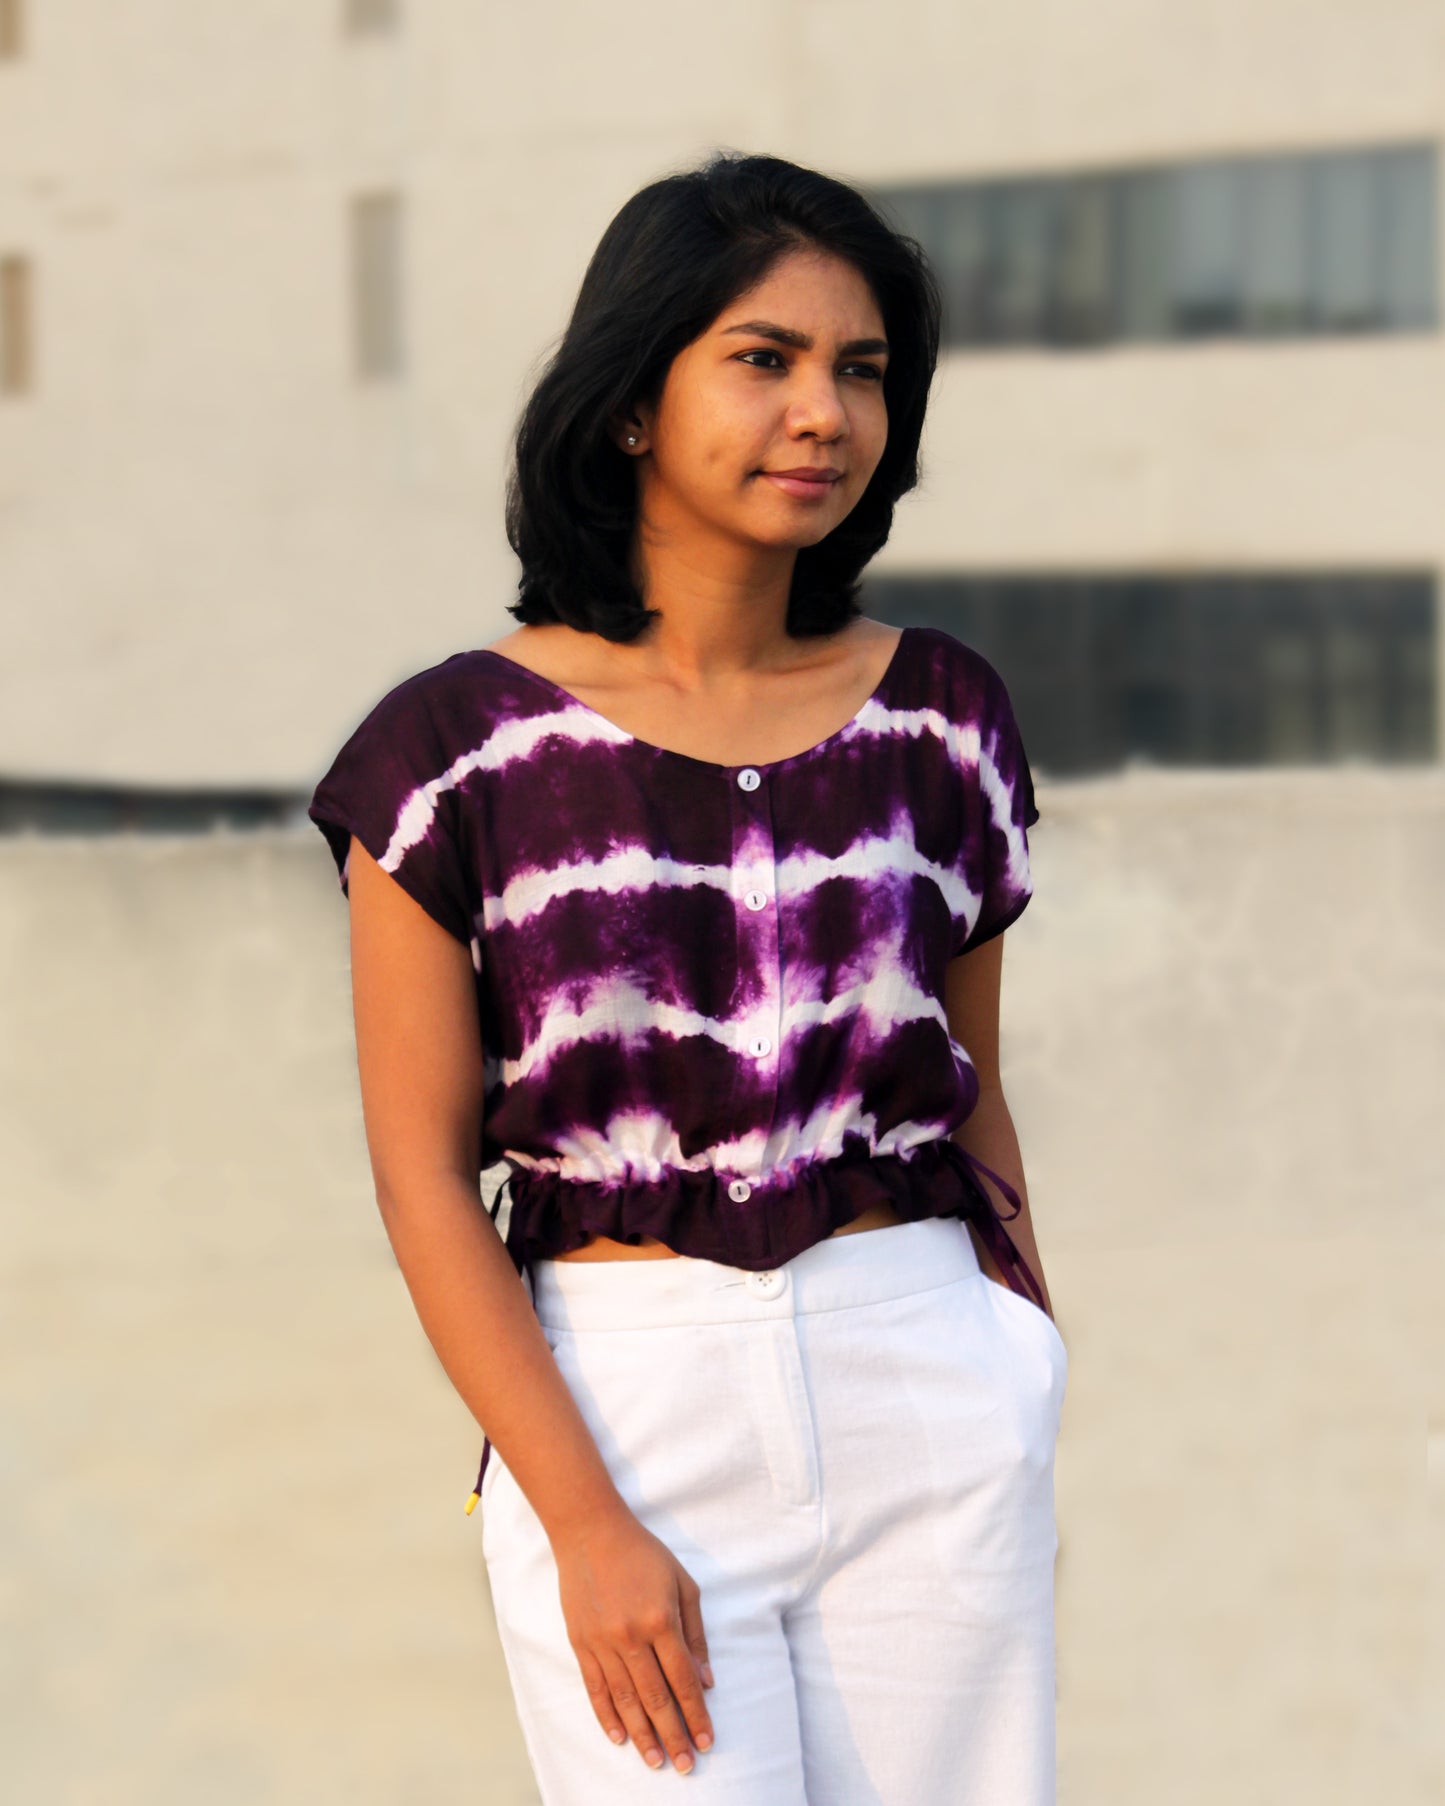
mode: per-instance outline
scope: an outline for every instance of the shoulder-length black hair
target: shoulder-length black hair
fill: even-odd
[[[706,331],[728,305],[764,278],[780,256],[797,249],[822,249],[852,263],[869,283],[883,319],[891,353],[883,377],[889,427],[884,452],[865,492],[847,517],[823,540],[797,553],[788,608],[787,630],[798,637],[833,633],[861,613],[859,573],[888,539],[896,502],[917,484],[919,444],[940,341],[941,304],[938,284],[918,243],[889,224],[863,195],[843,182],[774,156],[718,151],[700,167],[656,180],[629,199],[608,225],[587,267],[569,323],[519,418],[506,494],[507,537],[522,566],[517,599],[507,611],[522,624],[560,621],[615,641],[631,641],[659,611],[646,606],[628,567],[638,499],[633,465],[609,437],[607,424],[641,401],[656,404],[673,358]]]

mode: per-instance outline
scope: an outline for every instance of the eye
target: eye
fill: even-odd
[[[848,365],[844,368],[863,372],[867,380],[879,382],[883,381],[883,370],[878,366],[868,362]],[[738,354],[738,361],[746,362],[754,358],[767,357],[781,359],[781,354],[770,348],[760,348]],[[754,364],[750,367],[774,369],[778,365],[760,365]]]

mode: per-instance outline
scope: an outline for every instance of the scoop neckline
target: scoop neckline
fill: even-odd
[[[914,631],[913,625],[903,625],[889,659],[875,687],[847,722],[818,742],[796,754],[769,761],[736,761],[729,763],[706,760],[642,740],[550,678],[489,647],[478,650],[529,678],[569,705],[602,724],[618,743],[635,746],[654,755],[716,772],[728,772],[746,769],[768,772],[787,767],[820,754],[856,730],[863,717],[882,698],[897,671],[905,644]]]

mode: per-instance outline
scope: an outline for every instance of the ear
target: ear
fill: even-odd
[[[608,424],[608,432],[614,443],[626,456],[637,456],[649,449],[648,412],[640,407],[629,413],[612,417]]]

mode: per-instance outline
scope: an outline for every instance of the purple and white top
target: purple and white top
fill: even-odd
[[[782,1264],[881,1200],[909,1220],[947,1214],[973,1219],[1004,1272],[1042,1304],[1041,1289],[1009,1238],[978,1174],[991,1177],[1019,1213],[1018,1194],[950,1137],[975,1108],[980,1086],[967,1050],[950,1035],[943,999],[946,963],[1008,928],[1032,896],[1027,831],[1038,818],[1029,766],[1003,680],[983,656],[938,627],[906,626],[878,686],[848,723],[806,751],[771,763],[718,764],[646,744],[541,675],[490,649],[460,652],[396,685],[366,715],[317,786],[307,812],[328,840],[345,893],[351,835],[471,954],[484,1062],[482,1165],[507,1164],[508,1247],[519,1269],[603,1235],[630,1243],[653,1236],[680,1253],[760,1271]]]

